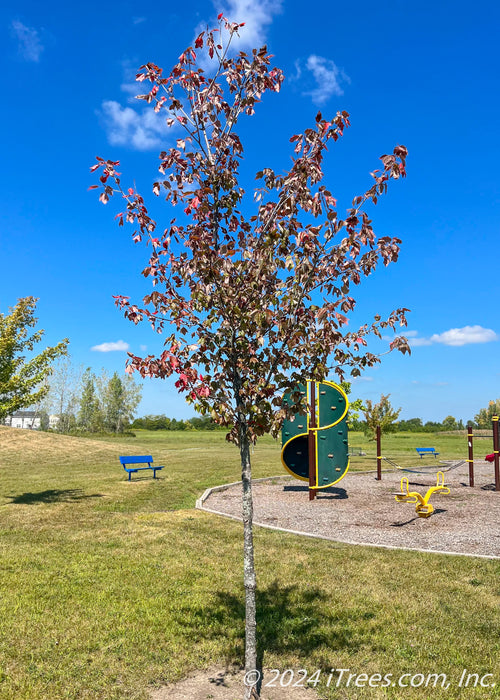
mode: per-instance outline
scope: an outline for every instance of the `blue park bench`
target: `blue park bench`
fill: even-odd
[[[426,448],[421,447],[423,448],[415,448],[421,459],[425,454],[433,454],[436,458],[439,454],[434,447],[424,447]]]
[[[120,456],[119,458],[121,463],[128,475],[128,480],[131,481],[131,474],[143,470],[153,470],[153,478],[156,478],[156,472],[164,468],[164,466],[153,466],[153,458],[150,454],[145,456]],[[147,466],[136,467],[138,466],[131,467],[127,467],[127,465],[136,465],[139,464],[147,464]]]

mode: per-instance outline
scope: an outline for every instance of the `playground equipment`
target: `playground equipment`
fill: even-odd
[[[493,416],[492,421],[492,435],[474,435],[472,427],[468,426],[468,459],[467,461],[469,465],[469,486],[474,487],[474,466],[473,443],[473,439],[482,438],[493,438],[493,451],[492,455],[487,455],[485,459],[490,462],[494,462],[495,486],[495,491],[500,492],[500,464],[499,457],[500,453],[499,446],[499,416]]]
[[[285,469],[297,479],[309,482],[309,500],[314,500],[317,490],[326,488],[336,483],[346,475],[349,465],[346,417],[349,403],[347,396],[340,386],[328,381],[318,382],[307,380],[304,384],[300,384],[297,389],[301,396],[306,398],[309,408],[306,415],[297,414],[284,421],[282,429],[282,443],[281,460]],[[285,394],[283,402],[286,406],[291,404],[291,394]]]
[[[434,507],[429,501],[430,497],[435,493],[450,494],[450,489],[444,485],[444,472],[438,471],[436,485],[429,488],[424,496],[415,491],[409,491],[409,482],[408,477],[401,478],[401,493],[395,494],[395,500],[398,502],[416,503],[416,512],[419,517],[429,517],[434,511]]]
[[[406,467],[401,466],[391,459],[384,456],[382,459],[398,470],[418,474],[427,474],[436,473],[436,474],[453,470],[462,465],[465,464],[466,460],[461,460],[453,462],[452,461],[448,462],[440,461],[439,466],[433,465],[423,465],[418,468]]]
[[[467,460],[451,461],[438,460],[439,466],[435,464],[429,465],[421,465],[417,468],[407,467],[403,467],[393,460],[385,456],[382,456],[381,441],[381,433],[380,426],[377,426],[376,431],[377,453],[377,480],[381,480],[381,464],[383,459],[394,468],[402,471],[414,473],[423,474],[446,472],[456,468],[464,464]],[[420,450],[426,448],[415,448]]]

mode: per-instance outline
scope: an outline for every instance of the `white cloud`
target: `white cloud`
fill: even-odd
[[[400,334],[408,339],[409,343],[412,347],[423,346],[432,344],[430,338],[418,337],[418,331],[412,330],[402,329]],[[386,341],[391,342],[394,340],[394,336],[384,335],[383,334],[382,339]]]
[[[230,22],[244,23],[244,26],[238,29],[238,35],[233,35],[231,46],[234,51],[249,51],[254,48],[259,48],[267,43],[267,31],[273,20],[275,15],[282,11],[283,0],[226,0],[222,3],[217,0],[212,1],[217,14],[222,13]],[[198,52],[198,64],[208,73],[213,66],[217,56],[210,60],[206,47]],[[195,29],[195,37],[208,28],[211,29],[217,25],[216,14],[208,21],[201,21]],[[227,40],[227,34],[223,39]]]
[[[41,54],[44,49],[37,30],[24,24],[18,20],[14,20],[11,24],[11,29],[12,33],[18,42],[18,48],[20,53],[26,61],[39,62]]]
[[[124,107],[117,101],[108,100],[102,103],[101,112],[107,133],[109,142],[113,145],[125,145],[141,151],[159,147],[167,136],[168,128],[165,122],[165,115],[157,114],[150,108],[146,111],[139,112],[131,107]]]
[[[457,347],[472,344],[479,344],[497,341],[499,337],[497,333],[491,329],[484,328],[478,324],[473,326],[466,326],[462,328],[454,328],[439,334],[434,334],[428,338],[415,337],[415,332],[406,334],[412,347],[422,346],[426,346],[434,344],[441,344]]]
[[[143,352],[145,352],[147,349],[147,345],[145,345],[141,344],[140,346],[140,350]]]
[[[120,102],[113,100],[102,101],[100,113],[109,141],[112,145],[127,146],[136,150],[144,151],[166,146],[165,141],[171,136],[169,127],[167,127],[165,112],[155,113],[150,105],[142,107],[123,106]],[[246,24],[239,29],[239,36],[233,38],[233,48],[239,50],[246,50],[266,44],[267,31],[275,15],[282,11],[283,0],[226,0],[221,4],[216,0],[212,1],[218,13],[222,12],[231,21]],[[129,64],[124,63],[125,80],[120,89],[128,95],[128,101],[136,104],[135,96],[144,90],[132,77],[137,71],[131,72]],[[205,51],[198,54],[199,64],[205,69],[209,69],[212,62]],[[207,28],[207,22],[202,22],[197,27],[195,36]],[[137,16],[132,19],[135,24],[145,21],[145,17]],[[208,24],[210,28],[218,24],[214,16]]]
[[[91,347],[92,351],[102,352],[123,351],[129,351],[129,344],[122,340],[114,342],[107,342]]]
[[[129,59],[125,59],[121,61],[124,79],[119,88],[129,96],[127,101],[137,107],[139,104],[136,98],[136,95],[146,93],[145,84],[137,81],[136,76],[138,72],[139,64],[137,61],[133,61]]]
[[[427,346],[432,344],[432,341],[430,339],[426,338],[413,337],[409,337],[408,339],[411,347]]]
[[[319,105],[325,103],[330,97],[343,95],[345,93],[340,83],[350,83],[350,79],[342,69],[338,68],[332,60],[319,56],[313,54],[309,56],[305,64],[305,68],[311,73],[316,85],[312,90],[303,92],[303,95],[310,96],[315,104]],[[298,79],[302,74],[301,66],[300,62],[296,62],[297,76]]]
[[[240,38],[235,40],[235,44],[239,50],[259,48],[266,43],[267,29],[272,22],[275,15],[281,13],[283,4],[282,0],[227,0],[221,7],[220,3],[214,0],[213,4],[216,9],[221,8],[220,10],[231,21],[240,23],[245,22],[245,26],[239,29]]]
[[[137,104],[136,96],[142,93],[141,88],[141,84],[132,79],[130,82],[125,82],[120,85],[120,89],[124,92],[129,94],[128,100],[130,103]]]
[[[430,337],[431,342],[439,343],[452,346],[462,346],[468,344],[486,343],[498,340],[498,335],[492,330],[476,325],[474,326],[466,326],[462,328],[457,328],[451,329],[440,334],[435,334]]]

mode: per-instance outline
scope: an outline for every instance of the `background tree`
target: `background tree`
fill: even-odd
[[[44,409],[43,408],[39,411],[40,425],[40,429],[41,431],[45,431],[49,430],[50,424],[50,420],[48,412]]]
[[[371,437],[371,439],[375,439],[377,425],[380,426],[382,434],[389,432],[394,431],[396,427],[395,424],[402,409],[394,409],[389,401],[389,395],[382,395],[380,401],[375,404],[370,400],[366,400],[363,412],[366,421],[365,434]]]
[[[103,407],[104,420],[106,428],[116,433],[123,432],[125,417],[125,392],[123,384],[117,372],[115,372],[109,381],[105,393]]]
[[[480,410],[479,412],[474,418],[476,424],[479,429],[491,429],[492,425],[492,420],[493,416],[500,416],[500,399],[489,401],[488,406]]]
[[[100,432],[103,428],[103,418],[100,404],[96,391],[95,376],[91,368],[87,368],[84,373],[82,379],[82,388],[80,400],[80,405],[77,420],[77,427],[88,432]]]
[[[442,422],[442,430],[447,431],[454,431],[458,429],[458,424],[455,418],[451,415],[445,417]]]
[[[162,414],[163,415],[149,415],[145,417],[143,427],[148,430],[171,430],[171,420]],[[134,421],[133,426],[136,427],[137,421]]]
[[[412,419],[402,420],[398,421],[396,428],[399,431],[418,432],[422,432],[424,428],[423,425],[422,419],[418,418],[410,418]]]
[[[28,360],[24,353],[33,351],[36,344],[40,342],[44,334],[43,329],[31,333],[30,329],[35,327],[38,320],[34,315],[38,299],[31,297],[20,298],[14,308],[9,308],[9,314],[0,314],[0,421],[20,409],[40,403],[50,388],[46,382],[52,371],[52,364],[56,358],[66,353],[69,340],[65,339],[53,347],[49,347]]]
[[[242,115],[252,115],[264,92],[279,92],[283,78],[281,70],[271,67],[266,47],[230,59],[227,47],[240,26],[221,17],[218,30],[202,32],[181,56],[168,77],[152,62],[143,66],[136,80],[151,84],[148,92],[140,96],[158,113],[166,113],[167,124],[185,130],[174,146],[160,154],[160,180],[153,185],[153,193],[180,207],[186,216],[159,227],[149,214],[144,198],[135,188],[122,188],[117,161],[99,159],[92,169],[100,171],[101,203],[117,194],[127,208],[116,216],[120,225],[126,220],[134,225],[134,241],[146,240],[151,246],[151,258],[143,273],[155,285],[140,307],[121,295],[116,302],[134,324],[146,319],[156,332],[166,332],[164,349],[158,357],[130,356],[129,369],[150,377],[177,375],[176,386],[201,414],[210,414],[218,423],[229,427],[228,439],[239,446],[242,481],[242,506],[244,531],[245,643],[245,670],[256,670],[255,575],[252,522],[253,515],[250,444],[267,431],[277,435],[285,415],[305,406],[296,386],[306,378],[322,381],[333,367],[341,380],[347,368],[354,377],[380,360],[365,348],[368,334],[382,335],[382,329],[406,324],[405,309],[396,309],[385,321],[379,316],[357,330],[346,332],[347,316],[357,305],[350,291],[381,264],[397,261],[400,239],[387,237],[376,238],[364,206],[385,194],[389,180],[405,176],[406,148],[399,146],[381,158],[383,168],[372,173],[374,182],[363,195],[356,197],[343,218],[337,215],[335,198],[323,184],[323,160],[328,143],[338,140],[350,122],[346,111],[325,119],[319,112],[312,127],[290,139],[294,146],[292,169],[279,176],[269,166],[256,174],[262,185],[255,193],[256,212],[248,218],[243,214],[245,193],[238,175],[244,148],[234,128]],[[215,66],[209,78],[197,64],[197,55],[206,49]],[[405,352],[409,350],[405,338],[395,338],[391,346]],[[282,407],[280,398],[285,391],[295,391],[289,407]]]
[[[211,431],[215,430],[218,426],[217,425],[210,416],[206,415],[201,417],[194,417],[189,420],[194,429],[199,430],[206,430]]]
[[[133,414],[141,399],[142,390],[140,386],[136,384],[132,378],[127,375],[121,378],[116,371],[108,382],[103,392],[102,403],[102,408],[105,426],[107,429],[120,434],[133,418]]]
[[[49,380],[49,391],[43,402],[43,409],[49,413],[58,417],[56,431],[66,433],[76,426],[76,415],[79,409],[82,385],[82,368],[73,366],[70,356],[57,359],[53,366],[53,372]]]
[[[427,421],[424,425],[424,431],[429,432],[438,432],[442,430],[442,424],[436,421]]]

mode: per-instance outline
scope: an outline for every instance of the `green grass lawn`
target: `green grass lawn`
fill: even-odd
[[[136,438],[90,440],[0,428],[0,696],[2,700],[146,698],[149,689],[211,665],[243,663],[242,527],[239,523],[194,510],[195,500],[207,487],[239,479],[239,452],[218,432],[137,432]],[[256,529],[255,536],[261,654],[265,667],[323,669],[325,680],[331,668],[348,668],[359,674],[447,673],[449,689],[320,687],[324,698],[500,697],[500,561],[349,546]],[[384,454],[416,464],[415,446],[432,446],[450,459],[467,457],[465,436],[396,434],[383,439]],[[265,437],[252,454],[255,477],[282,474],[279,444]],[[165,468],[156,481],[140,472],[129,483],[117,455],[149,453]],[[366,450],[367,456],[353,459],[352,469],[375,468],[375,445],[356,433],[349,442]],[[492,672],[495,688],[457,688],[463,669],[481,676]],[[481,458],[491,444],[484,439]]]

